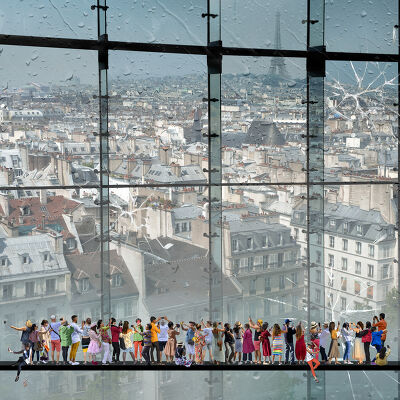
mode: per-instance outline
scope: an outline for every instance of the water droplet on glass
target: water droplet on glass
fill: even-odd
[[[255,372],[253,375],[253,379],[255,380],[259,380],[260,378],[260,373],[259,372]]]
[[[367,16],[367,13],[364,9],[361,13],[361,17],[363,17],[363,18]]]
[[[86,25],[82,22],[80,22],[78,25],[79,28],[82,28]]]
[[[83,14],[86,18],[88,15],[88,13],[87,12],[83,12]]]
[[[68,75],[67,75],[65,79],[65,81],[69,81],[73,79],[73,73],[72,73]]]

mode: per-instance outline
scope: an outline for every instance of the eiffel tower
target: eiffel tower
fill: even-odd
[[[271,64],[269,70],[269,75],[274,75],[281,78],[289,78],[288,71],[287,73],[285,62],[283,57],[273,57],[271,60]],[[275,31],[275,36],[274,49],[281,50],[281,43],[280,20],[280,13],[279,10],[276,14]]]

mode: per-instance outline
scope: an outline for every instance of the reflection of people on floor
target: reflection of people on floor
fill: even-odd
[[[25,349],[22,350],[17,352],[13,351],[9,348],[8,349],[9,352],[15,354],[22,354],[19,358],[16,364],[18,367],[18,371],[15,380],[16,383],[19,379],[19,378],[21,371],[23,365],[29,364],[31,363],[32,353],[32,348],[29,342],[25,344]]]

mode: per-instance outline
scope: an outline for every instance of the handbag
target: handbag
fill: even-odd
[[[125,350],[126,350],[125,341],[122,335],[123,334],[120,334],[119,339],[119,343],[120,349]]]

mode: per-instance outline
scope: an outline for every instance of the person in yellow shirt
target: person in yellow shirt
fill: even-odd
[[[157,363],[160,363],[161,356],[160,351],[158,339],[158,333],[160,333],[160,329],[157,325],[158,322],[162,319],[168,319],[165,317],[166,316],[157,318],[153,316],[150,318],[151,332],[151,351],[150,355],[151,359],[151,362],[154,362],[154,356],[153,352],[155,348],[156,349],[157,361]]]

